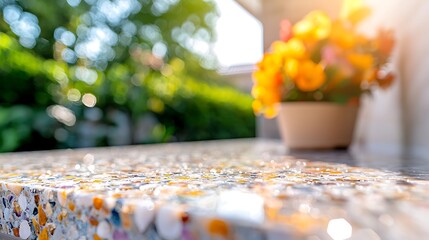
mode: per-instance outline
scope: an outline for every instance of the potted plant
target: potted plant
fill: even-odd
[[[270,50],[257,65],[257,69],[253,75],[254,83],[252,94],[254,98],[253,107],[256,114],[264,114],[268,119],[278,115],[279,125],[282,137],[288,146],[292,148],[320,148],[347,147],[351,142],[360,96],[365,93],[369,93],[376,87],[386,88],[390,85],[394,78],[392,73],[387,70],[388,59],[394,45],[393,32],[381,29],[376,36],[371,37],[360,34],[357,30],[359,23],[370,14],[370,9],[364,6],[355,6],[342,11],[341,17],[332,20],[325,12],[317,11],[311,12],[300,21],[293,25],[285,19],[281,24],[281,39],[272,43]]]

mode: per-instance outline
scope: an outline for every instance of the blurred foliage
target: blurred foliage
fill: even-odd
[[[116,0],[69,0],[65,1],[47,0],[0,0],[0,139],[0,151],[27,150],[111,145],[228,138],[254,136],[254,119],[251,108],[251,98],[228,85],[214,70],[216,61],[209,45],[214,38],[212,29],[216,16],[215,6],[212,2],[204,0]]]

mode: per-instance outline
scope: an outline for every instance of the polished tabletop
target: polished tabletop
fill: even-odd
[[[280,141],[255,139],[230,140],[161,144],[121,147],[0,154],[0,206],[0,232],[23,239],[346,239],[423,239],[429,234],[426,224],[429,220],[429,173],[425,160],[400,160],[402,158],[366,156],[362,153],[351,154],[345,150],[315,151],[288,151]]]

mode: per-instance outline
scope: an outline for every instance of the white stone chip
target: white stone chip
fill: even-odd
[[[217,210],[217,213],[224,218],[247,222],[255,224],[263,224],[265,216],[264,209],[264,201],[262,197],[256,194],[252,193],[247,193],[234,190],[229,191],[225,191],[220,194]]]
[[[112,233],[111,232],[111,228],[110,224],[106,221],[101,221],[97,227],[97,235],[102,238],[111,238]]]
[[[153,221],[155,214],[155,208],[154,203],[150,200],[144,200],[144,201],[136,203],[135,209],[134,216],[135,223],[139,231],[143,233],[151,222]]]
[[[28,203],[27,204],[27,199],[24,194],[25,193],[21,193],[19,197],[18,198],[18,202],[20,207],[24,212],[27,207]]]
[[[10,219],[10,215],[11,211],[9,208],[5,208],[3,213],[4,215],[4,219],[8,221]]]
[[[23,220],[20,225],[19,228],[19,237],[22,239],[28,239],[26,238],[30,237],[31,233],[31,229],[28,222],[29,221]]]
[[[181,235],[183,227],[182,224],[181,220],[179,217],[179,213],[180,213],[178,209],[172,206],[162,206],[158,211],[156,217],[156,221],[155,223],[159,233],[161,237],[167,240],[172,240],[179,239]]]
[[[91,194],[80,194],[75,196],[75,201],[77,206],[85,207],[89,207],[93,205],[93,195]]]

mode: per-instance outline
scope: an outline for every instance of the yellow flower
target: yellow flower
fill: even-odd
[[[253,73],[253,78],[256,84],[260,86],[267,87],[275,87],[279,86],[282,82],[282,79],[280,74],[278,70],[276,69],[268,69],[264,70],[258,70]]]
[[[262,104],[272,104],[276,103],[280,101],[280,96],[281,90],[280,86],[270,86],[266,87],[266,86],[255,85],[252,89],[252,95],[255,99],[259,99],[260,100]]]
[[[282,53],[286,51],[287,50],[287,46],[286,42],[282,41],[274,41],[271,45],[271,49],[272,53]]]
[[[276,109],[274,105],[270,105],[272,106],[267,107],[264,112],[264,116],[269,119],[270,119],[276,116],[277,114],[277,113]]]
[[[299,59],[305,56],[306,52],[306,51],[305,47],[302,41],[296,38],[291,38],[287,43],[288,50],[287,55],[288,56],[290,57]]]
[[[329,35],[331,28],[331,21],[329,17],[324,12],[320,11],[313,11],[307,15],[304,19],[295,24],[293,28],[293,34],[298,38],[305,40],[315,41],[320,40],[325,38]]]
[[[256,114],[264,113],[266,117],[270,118],[274,117],[276,113],[274,105],[281,101],[281,88],[277,87],[266,87],[254,86],[252,89],[252,94],[255,99],[252,104],[253,109]]]
[[[277,68],[281,68],[283,60],[282,58],[283,57],[278,54],[270,53],[266,53],[263,58],[258,64],[257,62],[257,67],[261,70],[272,69]]]
[[[373,66],[374,60],[373,56],[370,54],[364,54],[352,53],[348,55],[347,58],[351,64],[359,69],[363,70],[367,70]]]
[[[285,74],[292,78],[296,78],[297,74],[298,74],[299,62],[295,59],[288,59],[285,61],[284,70]]]
[[[252,106],[254,113],[259,114],[262,112],[263,106],[263,105],[260,100],[255,99],[252,103]]]
[[[299,59],[304,57],[306,53],[306,51],[305,47],[303,43],[300,39],[295,38],[291,38],[290,40],[286,42],[280,41],[276,41],[271,45],[271,49],[273,53],[273,54],[278,55],[279,58],[280,56],[286,57],[295,58]]]
[[[352,24],[356,24],[358,23],[367,17],[371,14],[371,10],[367,7],[364,4],[362,0],[345,0],[342,7],[340,17],[341,19],[346,20],[352,23]]]
[[[295,78],[295,82],[298,88],[302,91],[307,92],[314,91],[318,89],[325,83],[325,79],[326,79],[323,67],[321,64],[316,64],[311,61],[308,60],[300,63],[297,77]]]

